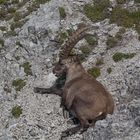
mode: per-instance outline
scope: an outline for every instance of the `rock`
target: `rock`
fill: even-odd
[[[58,35],[61,31],[67,31],[67,29],[76,29],[79,23],[83,22],[94,27],[90,32],[92,34],[96,34],[98,39],[98,43],[96,46],[85,59],[83,63],[84,68],[86,69],[94,67],[98,58],[103,58],[105,63],[98,67],[100,68],[101,74],[97,79],[99,81],[103,84],[112,95],[116,103],[116,107],[113,115],[108,115],[106,119],[97,122],[94,128],[89,128],[88,131],[83,134],[77,134],[66,138],[69,140],[82,140],[80,139],[89,140],[140,140],[140,71],[140,43],[138,33],[132,29],[127,29],[119,43],[120,44],[109,50],[106,49],[106,41],[109,35],[114,37],[121,27],[119,27],[115,24],[110,24],[109,19],[97,22],[93,22],[88,19],[83,12],[83,5],[92,2],[92,0],[52,0],[45,4],[41,4],[37,11],[33,12],[27,17],[28,21],[20,28],[16,30],[17,36],[4,37],[3,32],[0,30],[0,38],[4,39],[4,48],[0,52],[0,140],[13,140],[17,139],[24,140],[26,139],[31,140],[59,140],[61,132],[73,126],[73,125],[67,123],[63,117],[62,110],[60,107],[60,97],[53,95],[41,95],[33,92],[33,88],[36,86],[47,88],[51,87],[57,79],[52,72],[53,65],[57,60],[58,53],[61,46],[55,40]],[[124,59],[118,62],[113,61],[112,57],[116,52],[131,53],[135,53],[134,57],[130,59]],[[15,90],[15,89],[12,85],[12,81],[19,78],[26,81],[26,85],[20,92]],[[22,115],[18,118],[14,118],[11,113],[11,107],[19,104],[22,108]],[[24,68],[20,66],[25,62],[29,62],[32,66],[32,75],[25,75]],[[60,20],[59,7],[64,7],[67,15],[65,19]],[[6,26],[8,31],[11,31],[10,26],[11,21],[5,20],[0,21],[0,26]],[[121,5],[127,8],[132,8],[136,5],[134,1]],[[83,40],[77,44],[77,52],[80,52],[79,48],[83,45],[87,46],[87,41]],[[32,1],[25,4],[20,10],[24,13],[21,9],[27,9],[27,6],[31,5]],[[116,0],[110,0],[112,7],[116,6]],[[109,67],[113,70],[110,74],[106,71]],[[112,8],[108,10],[111,12]],[[137,5],[136,7],[133,9],[137,9]]]

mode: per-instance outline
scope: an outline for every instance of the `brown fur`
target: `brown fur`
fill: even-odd
[[[52,72],[58,76],[59,76],[63,73],[66,72],[66,80],[65,84],[63,88],[58,90],[55,87],[53,93],[51,87],[48,91],[47,89],[35,88],[35,92],[56,94],[62,97],[62,103],[61,103],[68,111],[72,112],[75,117],[80,121],[80,126],[77,126],[73,128],[71,128],[67,130],[62,133],[62,137],[70,135],[75,133],[81,129],[82,127],[82,131],[85,131],[88,127],[93,126],[97,120],[101,120],[105,118],[107,114],[112,114],[114,110],[114,102],[112,97],[109,93],[100,82],[99,82],[86,72],[82,65],[81,64],[77,56],[69,56],[71,50],[78,41],[77,39],[73,40],[74,36],[67,41],[71,42],[72,46],[69,48],[64,47],[63,53],[64,52],[68,52],[64,55],[64,57],[62,52],[60,52],[60,56],[61,56],[59,61],[55,66]],[[79,32],[75,35],[79,36],[79,39],[81,39],[80,35],[78,35],[82,32]],[[65,46],[69,47],[71,43],[67,43],[70,44]],[[84,38],[85,33],[83,32],[82,33]]]

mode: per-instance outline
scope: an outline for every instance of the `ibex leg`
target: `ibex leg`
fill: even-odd
[[[44,94],[54,94],[60,96],[62,96],[62,89],[58,89],[54,87],[48,88],[44,88],[34,87],[34,91],[35,93]]]

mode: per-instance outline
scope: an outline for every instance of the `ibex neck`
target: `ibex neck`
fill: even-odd
[[[68,82],[82,76],[85,70],[84,69],[82,65],[80,64],[76,64],[78,65],[74,65],[69,68],[67,72],[67,77],[66,82]]]

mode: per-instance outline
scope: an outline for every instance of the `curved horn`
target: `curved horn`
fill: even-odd
[[[82,39],[87,35],[86,32],[89,28],[87,27],[82,27],[84,28],[80,28],[75,31],[69,38],[66,42],[61,48],[59,55],[59,59],[63,59],[68,57],[71,51],[78,42],[78,41]]]

